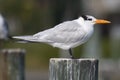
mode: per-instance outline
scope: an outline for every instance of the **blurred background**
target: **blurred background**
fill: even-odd
[[[95,25],[95,30],[94,34],[90,40],[86,43],[74,49],[74,55],[79,58],[80,57],[84,58],[89,57],[100,59],[99,70],[99,80],[120,80],[120,75],[119,77],[120,71],[120,60],[119,62],[120,54],[120,9],[119,11],[120,5],[120,0],[0,0],[0,13],[4,16],[8,23],[9,27],[10,35],[14,36],[23,35],[31,35],[40,31],[42,31],[46,29],[51,28],[60,23],[64,21],[76,19],[81,15],[91,15],[96,17],[97,18],[106,19],[111,21],[112,23],[111,24],[103,25]],[[21,48],[26,50],[27,51],[26,56],[26,63],[25,61],[26,69],[26,80],[34,80],[32,79],[39,80],[48,80],[48,73],[49,59],[55,57],[66,57],[68,56],[65,51],[62,51],[57,48],[54,48],[46,44],[42,43],[33,43],[23,44],[17,43],[10,41],[8,41],[3,43],[5,44],[0,46],[1,49],[16,48]]]

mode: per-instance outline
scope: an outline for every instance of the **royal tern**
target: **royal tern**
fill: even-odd
[[[6,39],[10,38],[8,29],[8,25],[6,21],[2,15],[0,13],[0,40],[8,40]]]
[[[82,16],[77,19],[70,21],[66,21],[55,26],[55,27],[39,32],[33,35],[23,36],[14,36],[13,38],[22,40],[30,42],[43,42],[53,46],[53,47],[57,47],[64,50],[68,50],[71,57],[72,59],[73,57],[72,51],[71,49],[80,45],[86,42],[91,36],[94,30],[94,29],[93,25],[96,24],[101,24],[110,23],[110,21],[100,19],[96,19],[95,17],[88,15],[84,15]]]

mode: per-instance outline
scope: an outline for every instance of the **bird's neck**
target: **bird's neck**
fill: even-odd
[[[78,24],[83,25],[84,23],[83,19],[79,18],[75,20]]]

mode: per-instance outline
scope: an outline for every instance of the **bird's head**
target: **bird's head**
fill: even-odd
[[[103,24],[112,23],[110,21],[101,19],[96,19],[95,17],[88,15],[83,15],[78,19],[81,19],[83,23],[91,25],[98,24]]]

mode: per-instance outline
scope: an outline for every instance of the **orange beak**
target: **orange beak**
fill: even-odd
[[[103,24],[112,23],[110,21],[99,19],[98,19],[94,22],[97,24]]]

